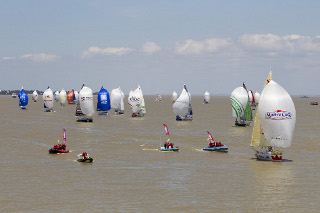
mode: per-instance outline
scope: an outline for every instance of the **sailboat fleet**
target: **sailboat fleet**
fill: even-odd
[[[282,161],[282,157],[284,149],[291,146],[296,119],[296,112],[294,104],[289,94],[278,84],[272,80],[272,74],[270,72],[263,86],[261,93],[248,91],[244,83],[242,87],[238,87],[233,90],[230,96],[232,111],[232,116],[236,118],[235,123],[236,126],[249,126],[249,122],[253,120],[252,109],[256,109],[251,143],[250,146],[254,151],[255,156],[260,160],[273,161]],[[62,107],[66,105],[67,100],[69,104],[76,104],[76,122],[92,122],[95,111],[93,100],[93,91],[88,87],[83,85],[79,93],[72,89],[67,95],[66,90],[56,91],[53,95],[53,91],[48,87],[43,94],[43,100],[45,112],[52,112],[54,100],[60,103]],[[108,110],[114,109],[116,114],[124,114],[124,94],[120,88],[115,88],[110,93],[102,86],[98,94],[98,100],[96,110],[101,115],[108,115]],[[193,121],[193,114],[191,100],[191,96],[186,86],[185,84],[179,96],[175,91],[172,93],[173,110],[176,116],[176,121]],[[146,108],[142,90],[140,85],[133,91],[131,90],[128,97],[128,103],[132,111],[132,117],[144,117],[146,114]],[[215,142],[211,133],[207,130],[210,142],[208,147],[202,149],[206,151],[228,151],[228,147],[219,142]],[[168,128],[164,123],[164,127],[167,139],[164,145],[160,147],[160,151],[179,151],[179,147],[174,147],[170,140]],[[19,106],[25,110],[28,103],[28,97],[22,86],[19,96]],[[206,91],[203,99],[205,104],[210,103],[210,93]],[[32,98],[36,103],[38,96],[36,89],[32,94]],[[156,99],[162,99],[159,91]]]

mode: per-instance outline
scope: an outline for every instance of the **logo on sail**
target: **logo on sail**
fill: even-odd
[[[277,120],[291,119],[292,117],[292,113],[287,111],[277,110],[273,112],[267,112],[266,115],[266,119]]]

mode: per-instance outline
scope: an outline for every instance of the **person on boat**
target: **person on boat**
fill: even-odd
[[[62,144],[61,147],[62,150],[66,150],[66,145],[64,144]]]
[[[167,149],[167,142],[164,143],[164,148]]]
[[[209,147],[214,147],[215,146],[215,142],[211,142],[210,140]]]
[[[83,152],[82,156],[83,154],[83,158],[86,158],[86,152]]]

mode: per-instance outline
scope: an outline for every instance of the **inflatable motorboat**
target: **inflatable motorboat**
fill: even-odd
[[[85,152],[83,153],[78,155],[78,157],[77,161],[79,162],[88,163],[92,163],[93,162],[93,158],[89,157],[89,155]]]

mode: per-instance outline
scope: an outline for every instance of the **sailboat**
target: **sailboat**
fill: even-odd
[[[35,102],[37,102],[38,96],[38,94],[36,90],[35,89],[32,95],[32,100]]]
[[[65,106],[67,101],[67,95],[65,90],[63,89],[62,89],[59,94],[59,104],[60,102],[61,106]]]
[[[173,109],[176,115],[176,120],[179,121],[189,121],[193,120],[193,113],[192,109],[190,93],[188,91],[186,87],[186,85],[184,85],[184,87],[179,97],[175,102],[173,105]]]
[[[49,86],[46,91],[43,93],[43,97],[45,112],[52,112],[53,110],[52,111],[53,105],[53,92],[50,88]]]
[[[128,103],[131,108],[133,113],[132,112],[132,117],[142,117],[146,114],[145,103],[143,96],[142,90],[141,89],[139,84],[138,87],[135,91],[133,91],[131,90],[129,94],[128,101]]]
[[[253,90],[249,90],[249,94],[248,92],[249,96],[249,100],[251,105],[252,110],[255,110],[256,106],[256,103],[254,95],[252,91]]]
[[[178,98],[178,95],[174,89],[174,91],[172,95],[172,100],[173,104]]]
[[[110,103],[110,99],[109,94],[107,90],[102,87],[104,86],[102,86],[98,94],[97,111],[99,111],[99,115],[107,115],[109,110],[111,109]]]
[[[162,101],[162,98],[160,92],[158,90],[157,94],[156,101]]]
[[[68,104],[75,104],[76,103],[75,100],[76,100],[73,88],[68,94],[67,96]]]
[[[59,100],[60,95],[59,97],[60,94],[59,91],[56,91],[54,94],[54,98],[57,103]]]
[[[70,151],[66,149],[66,131],[67,130],[63,129],[63,144],[59,144],[59,140],[58,139],[58,143],[52,147],[49,151],[50,154],[64,153],[68,153]]]
[[[115,114],[123,114],[124,112],[124,103],[123,98],[124,100],[124,93],[121,91],[120,86],[119,88],[113,89],[111,92],[110,96],[111,108],[115,109]]]
[[[236,126],[249,126],[249,123],[245,121],[252,121],[252,111],[248,93],[244,84],[243,85],[242,87],[237,87],[236,90],[235,88],[231,94],[230,99],[232,107],[232,116],[236,118],[235,123]],[[238,120],[239,117],[239,122]]]
[[[26,107],[28,103],[28,97],[26,93],[23,88],[22,86],[22,88],[18,95],[19,101],[19,105],[21,108],[22,109],[26,109]]]
[[[208,91],[207,90],[204,94],[204,104],[208,104],[210,101],[210,95]]]
[[[202,149],[205,151],[213,151],[224,152],[228,152],[228,147],[224,145],[220,142],[215,142],[213,138],[213,137],[209,131],[207,131],[208,135],[208,140],[210,140],[208,147]]]
[[[262,92],[258,109],[255,122],[257,122],[254,127],[252,136],[251,147],[255,150],[255,154],[258,159],[263,160],[282,161],[283,149],[291,146],[291,143],[294,131],[296,119],[296,112],[294,104],[290,96],[285,89],[278,84],[272,80],[267,83]]]
[[[163,123],[164,128],[167,138],[166,142],[165,142],[163,147],[160,147],[160,151],[179,151],[179,147],[174,147],[173,148],[174,144],[170,142],[170,135],[168,129],[168,127],[164,124]]]
[[[93,96],[92,90],[88,87],[87,87],[83,84],[82,88],[79,93],[79,98],[80,106],[81,110],[84,115],[80,116],[77,117],[77,122],[91,122],[93,121],[92,117],[94,114]]]

